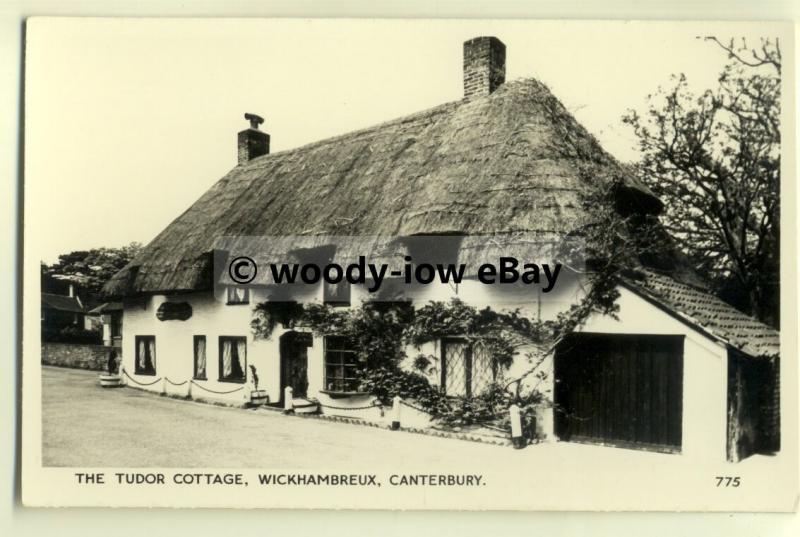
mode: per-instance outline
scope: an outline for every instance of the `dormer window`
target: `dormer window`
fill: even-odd
[[[229,286],[227,288],[227,304],[232,305],[249,304],[250,297],[249,296],[249,288],[245,287]]]
[[[351,284],[345,280],[338,283],[329,283],[325,282],[323,286],[323,300],[324,304],[335,307],[349,307],[351,304]]]

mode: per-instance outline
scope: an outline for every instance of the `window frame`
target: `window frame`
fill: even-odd
[[[344,279],[337,283],[333,283],[323,282],[323,304],[333,307],[350,307],[352,303],[352,287],[350,283]],[[329,289],[340,289],[342,294],[345,295],[344,300],[339,297],[335,297],[341,299],[335,299],[329,296]]]
[[[470,342],[465,338],[456,336],[446,337],[440,339],[440,389],[445,396],[452,397],[463,397],[467,399],[471,399],[475,396],[474,391],[475,386],[474,371],[475,364],[474,359],[474,344]],[[447,344],[462,344],[465,346],[464,353],[464,395],[453,395],[451,396],[447,394]],[[492,360],[491,367],[491,382],[496,382],[498,377],[499,369],[496,363]]]
[[[250,303],[250,288],[246,286],[240,286],[230,285],[226,287],[226,305],[246,305]],[[240,300],[236,299],[234,292],[232,300],[232,291],[236,290],[241,289],[244,291],[244,297]]]
[[[156,335],[136,335],[134,339],[134,374],[142,376],[154,376],[157,374],[156,353]],[[138,357],[140,342],[144,342],[147,348],[149,349],[149,343],[151,340],[153,344],[153,352],[150,358],[151,370],[144,369],[140,369]]]
[[[352,368],[357,375],[363,368],[364,364],[358,359],[356,351],[346,347],[351,347],[344,336],[331,335],[323,337],[323,367],[324,393],[339,394],[352,394],[361,393],[358,389],[358,376],[347,376],[345,372],[346,368]],[[329,363],[329,353],[338,353],[341,359],[336,363]],[[341,377],[335,374],[331,377],[328,373],[329,367],[336,367],[341,369]],[[334,387],[330,387],[329,380],[332,381],[334,386],[340,381],[343,389],[337,389]],[[334,340],[339,340],[343,342],[342,347],[337,346],[331,347]],[[345,362],[345,356],[352,356],[353,363],[349,364]],[[348,382],[357,384],[348,386]]]
[[[193,335],[193,380],[208,380],[208,343],[206,335]],[[205,344],[204,348],[205,354],[205,370],[203,376],[198,376],[198,372],[197,368],[198,362],[197,360],[198,356],[198,341],[203,340]]]
[[[218,337],[218,382],[245,384],[247,381],[247,371],[248,367],[247,360],[247,336],[234,336],[222,335]],[[230,377],[223,377],[223,359],[224,353],[223,349],[225,341],[230,341],[233,343],[237,343],[241,341],[245,342],[245,354],[242,366],[242,378]],[[238,345],[233,347],[236,351],[238,356]]]
[[[122,333],[122,316],[121,312],[113,312],[110,314],[109,325],[109,333],[112,338],[116,338],[121,337]]]

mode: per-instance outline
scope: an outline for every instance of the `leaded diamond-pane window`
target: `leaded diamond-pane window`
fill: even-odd
[[[471,373],[471,389],[472,395],[482,395],[498,377],[496,364],[492,359],[490,354],[484,345],[477,344],[472,346],[471,351],[472,362]]]
[[[484,393],[497,377],[497,369],[491,357],[483,345],[471,345],[466,341],[458,339],[445,339],[442,343],[442,374],[441,385],[448,396],[470,397]]]

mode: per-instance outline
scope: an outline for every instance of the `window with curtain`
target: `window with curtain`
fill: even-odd
[[[136,359],[135,362],[135,373],[141,375],[155,375],[156,371],[155,366],[156,362],[155,355],[155,336],[135,336]]]
[[[249,288],[244,287],[228,286],[227,289],[227,304],[231,305],[242,304],[249,304]]]
[[[325,282],[323,288],[323,302],[328,305],[335,307],[349,307],[351,304],[351,284],[345,280],[338,283],[329,283]]]
[[[219,380],[225,382],[245,382],[247,365],[246,354],[246,337],[242,336],[219,336]]]
[[[193,378],[200,380],[206,380],[207,377],[206,372],[206,336],[194,336],[194,369]]]
[[[325,385],[327,391],[338,392],[358,392],[359,374],[364,365],[358,359],[356,354],[346,338],[338,336],[325,336],[324,341]]]

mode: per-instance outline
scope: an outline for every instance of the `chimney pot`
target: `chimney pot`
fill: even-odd
[[[489,95],[505,82],[506,47],[498,38],[489,36],[484,36],[471,39],[463,43],[463,65],[464,97],[468,99],[473,97]]]
[[[244,118],[250,122],[250,127],[238,133],[238,163],[242,164],[254,158],[264,155],[269,154],[270,136],[266,133],[259,130],[259,126],[264,122],[263,118],[255,114],[245,113]]]

